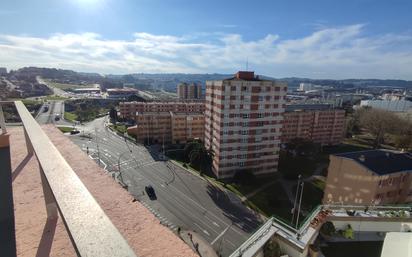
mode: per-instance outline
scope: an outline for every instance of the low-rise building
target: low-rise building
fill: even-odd
[[[362,100],[360,104],[361,107],[369,107],[394,112],[407,112],[412,110],[412,101],[404,100]]]
[[[360,205],[368,205],[398,203],[407,203],[412,202],[412,154],[387,150],[370,150],[368,151],[362,151],[330,155],[330,161],[323,202],[326,204],[332,203],[336,203]]]
[[[338,144],[343,140],[344,132],[345,110],[333,109],[329,104],[291,104],[286,106],[283,123],[281,138],[281,143],[287,143],[296,138],[306,139],[322,145],[334,145]]]
[[[107,97],[113,99],[123,99],[138,94],[139,90],[132,88],[109,88],[111,89],[107,89]]]
[[[204,101],[180,101],[172,102],[174,101],[167,102],[157,101],[155,102],[120,102],[119,107],[120,117],[128,119],[134,119],[138,112],[139,113],[154,112],[152,113],[163,112],[191,113],[192,112],[197,113],[204,112],[205,108]]]
[[[143,143],[172,143],[176,144],[185,143],[193,139],[199,139],[203,140],[204,132],[204,115],[200,112],[174,112],[171,111],[167,112],[147,112],[137,113],[135,117],[136,125],[128,129],[128,133],[135,136],[138,142]]]

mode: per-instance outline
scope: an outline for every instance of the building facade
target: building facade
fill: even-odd
[[[405,112],[412,111],[412,101],[404,100],[362,100],[360,104],[361,107],[369,107],[394,112]]]
[[[167,112],[147,112],[137,113],[135,117],[136,126],[128,128],[128,134],[135,136],[138,142],[143,143],[163,143],[167,144],[171,143],[176,144],[182,144],[194,139],[199,139],[203,140],[204,132],[204,115],[200,112],[174,112],[171,111]]]
[[[143,113],[150,112],[154,113],[159,112],[165,112],[188,113],[203,113],[205,109],[204,101],[198,100],[200,101],[189,101],[167,102],[163,102],[159,101],[155,102],[120,102],[119,107],[120,117],[128,119],[135,119],[136,113]]]
[[[205,135],[205,147],[214,151],[212,170],[218,178],[231,178],[238,172],[250,171],[257,175],[269,174],[277,171],[281,128],[282,124],[287,84],[266,80],[261,80],[251,72],[239,72],[232,78],[219,81],[206,81]]]
[[[191,84],[185,83],[181,83],[177,86],[177,90],[178,98],[181,99],[189,100],[194,99],[201,99],[202,95],[202,91],[201,93],[202,88],[200,84],[193,83]]]
[[[364,151],[330,155],[330,161],[323,201],[325,205],[333,203],[339,204],[370,205],[389,204],[408,203],[412,202],[412,154],[385,150],[372,150],[368,151]]]
[[[139,92],[139,90],[132,88],[110,88],[106,90],[107,92],[107,98],[114,99],[124,99],[134,95],[137,95]]]
[[[306,139],[322,145],[335,145],[341,143],[344,137],[345,119],[345,110],[333,109],[330,105],[320,104],[295,104],[293,105],[286,105],[286,109],[284,115],[284,120],[282,129],[281,142],[283,143],[287,143],[296,138]]]

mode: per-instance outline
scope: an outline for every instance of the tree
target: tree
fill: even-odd
[[[333,223],[329,221],[328,221],[326,222],[325,222],[322,226],[320,230],[321,233],[327,236],[332,236],[336,231],[336,229]]]
[[[190,162],[192,166],[200,168],[199,169],[201,174],[203,173],[205,167],[209,167],[211,165],[213,158],[214,154],[212,150],[209,149],[209,150],[205,148],[203,144],[200,144],[200,146],[198,145],[194,148],[192,150],[189,155]]]
[[[118,119],[118,117],[116,109],[113,107],[112,107],[109,112],[109,116],[111,120],[112,120],[115,124]]]
[[[190,162],[190,155],[193,150],[198,148],[202,147],[202,143],[198,140],[193,140],[195,141],[188,142],[185,146],[183,150],[183,155],[185,159],[186,162]]]
[[[312,156],[318,153],[320,148],[319,145],[309,140],[301,138],[293,138],[287,145],[287,149],[288,151],[292,151],[297,155],[301,155]]]
[[[384,138],[386,134],[390,133],[394,133],[400,130],[400,126],[405,123],[400,118],[391,112],[383,110],[370,108],[368,109],[364,109],[360,111],[359,116],[360,123],[361,127],[368,131],[374,138],[374,142],[373,147],[377,148],[384,142]]]
[[[264,252],[264,256],[271,257],[279,257],[281,256],[281,252],[279,244],[272,238],[266,243],[263,250]]]

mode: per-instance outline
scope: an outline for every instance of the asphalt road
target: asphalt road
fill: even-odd
[[[49,101],[42,105],[42,106],[39,111],[38,115],[36,117],[37,122],[40,124],[51,124],[62,125],[66,125],[70,126],[72,124],[71,123],[64,120],[64,101]],[[57,115],[61,118],[57,121],[54,119]],[[46,111],[44,111],[46,106],[50,108]]]
[[[90,158],[94,159],[107,171],[112,175],[119,174],[119,167],[121,176],[130,193],[156,215],[163,224],[176,231],[178,227],[187,230],[195,231],[202,235],[212,246],[215,250],[223,256],[227,256],[243,243],[261,224],[257,215],[244,206],[236,195],[228,191],[224,191],[205,180],[184,170],[172,163],[158,160],[156,153],[151,154],[146,147],[127,142],[107,129],[104,125],[106,118],[100,118],[83,126],[77,127],[82,133],[70,137],[82,150],[89,153]],[[152,201],[144,192],[144,186],[151,184],[155,190],[157,199]],[[83,137],[91,135],[91,138]]]

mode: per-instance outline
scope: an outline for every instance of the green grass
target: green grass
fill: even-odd
[[[65,112],[64,115],[64,119],[69,120],[67,121],[72,121],[72,122],[77,120],[77,118],[78,118],[76,114],[69,112]]]
[[[43,99],[48,101],[49,100],[64,100],[68,99],[68,98],[56,95],[50,95],[43,98]]]
[[[252,183],[245,185],[240,183],[236,183],[234,182],[226,185],[229,186],[230,186],[230,190],[239,192],[242,195],[246,195],[260,188],[266,184],[270,182],[278,179],[278,176],[276,175],[273,176],[261,178],[255,178],[255,181]]]
[[[91,84],[84,84],[86,85],[76,84],[61,83],[50,81],[52,80],[46,80],[45,78],[45,80],[49,86],[57,88],[64,90],[74,89],[81,88],[89,87],[93,87],[93,85]]]
[[[59,130],[64,133],[70,132],[74,130],[73,127],[58,127]]]
[[[23,104],[28,105],[33,105],[42,104],[42,101],[36,100],[25,99],[21,99],[21,102],[22,100]]]
[[[325,181],[318,179],[313,179],[311,182],[313,186],[314,186],[320,190],[322,190],[323,191],[325,187],[326,183]]]
[[[293,207],[288,198],[286,193],[283,189],[282,185],[279,183],[275,183],[275,184],[264,190],[258,193],[250,198],[247,204],[255,207],[251,207],[258,210],[267,216],[275,216],[289,223],[291,218],[291,210]]]
[[[123,133],[127,132],[127,127],[124,125],[110,125],[110,129],[111,128],[116,131],[120,133],[121,134],[125,134]]]

